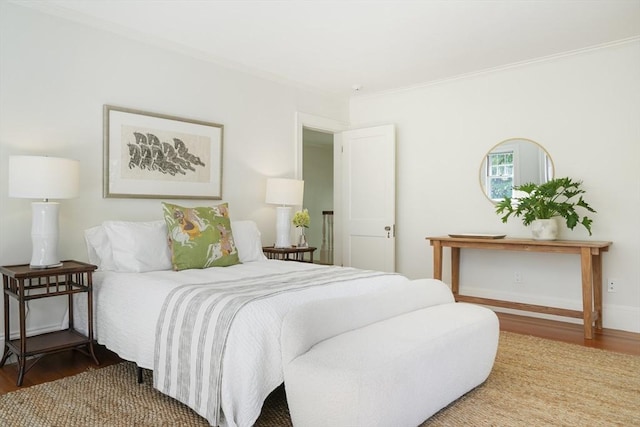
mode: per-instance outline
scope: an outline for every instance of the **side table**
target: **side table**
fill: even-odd
[[[86,347],[87,351],[81,351],[88,356],[91,356],[96,365],[100,365],[93,348],[93,313],[92,290],[92,274],[97,268],[97,266],[76,261],[62,261],[62,266],[46,269],[33,269],[26,265],[0,266],[3,282],[4,308],[4,331],[5,341],[3,355],[0,361],[0,367],[4,365],[11,354],[15,354],[18,360],[18,371],[17,386],[21,386],[26,372],[44,355],[73,348],[80,349]],[[69,321],[68,329],[26,337],[26,303],[31,300],[52,297],[61,295],[68,295]],[[88,326],[88,335],[84,335],[74,329],[73,305],[73,294],[87,292]],[[10,296],[18,301],[19,319],[19,338],[10,339],[10,323],[9,300]],[[37,356],[35,360],[27,367],[27,358]]]
[[[271,246],[263,247],[263,253],[270,259],[288,260],[293,261],[313,263],[313,258],[316,247],[295,247],[295,246],[288,248],[278,248]],[[307,261],[304,257],[307,252],[309,254],[309,258]]]

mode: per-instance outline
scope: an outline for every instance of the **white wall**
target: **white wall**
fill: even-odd
[[[312,93],[131,40],[109,32],[94,29],[5,2],[0,3],[0,264],[26,263],[30,258],[30,200],[7,198],[7,157],[14,154],[42,154],[73,158],[81,161],[81,192],[77,199],[61,201],[61,258],[87,260],[82,231],[107,219],[144,220],[161,218],[160,200],[102,199],[103,104],[108,104],[224,124],[223,171],[223,201],[229,202],[232,218],[257,220],[265,242],[273,242],[275,215],[273,207],[263,203],[266,176],[294,177],[296,164],[295,143],[295,113],[302,112],[346,122],[348,110],[347,100]],[[27,326],[32,332],[59,326],[64,310],[63,301],[39,300],[32,302]],[[16,331],[17,325],[12,304],[12,330]],[[186,205],[206,202],[177,201]]]
[[[532,139],[547,149],[554,162],[557,175],[583,180],[588,202],[596,209],[592,238],[584,229],[564,230],[561,238],[613,241],[610,251],[603,256],[603,278],[616,278],[619,284],[617,293],[604,293],[604,327],[640,332],[640,228],[637,223],[640,211],[640,40],[618,45],[405,90],[372,96],[356,96],[351,100],[350,118],[353,128],[391,122],[397,125],[398,151],[397,212],[397,264],[400,272],[415,278],[432,276],[432,251],[425,237],[457,232],[487,232],[529,237],[529,231],[516,219],[503,225],[478,186],[478,171],[483,157],[494,144],[505,139],[519,137]],[[465,250],[462,255],[461,278],[463,293],[581,309],[579,256]],[[513,285],[514,271],[522,272],[523,284]]]

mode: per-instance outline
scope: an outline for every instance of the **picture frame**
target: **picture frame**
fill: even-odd
[[[103,105],[104,138],[103,169],[103,197],[108,198],[206,199],[217,200],[222,199],[222,177],[223,125],[215,123],[107,105]]]

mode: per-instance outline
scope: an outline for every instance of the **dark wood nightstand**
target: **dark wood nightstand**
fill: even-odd
[[[18,376],[16,384],[21,387],[26,371],[42,357],[47,354],[75,348],[80,349],[86,348],[85,354],[92,357],[95,363],[99,364],[93,348],[92,272],[97,270],[97,266],[76,261],[63,261],[62,266],[45,269],[33,269],[26,265],[0,266],[0,272],[3,276],[4,312],[4,331],[5,341],[3,355],[0,361],[0,367],[4,365],[10,355],[15,354],[18,360]],[[58,296],[68,295],[69,319],[69,325],[68,329],[26,337],[26,305],[29,300]],[[88,321],[88,337],[74,329],[73,306],[73,293],[87,293]],[[19,337],[15,339],[10,339],[10,324],[9,301],[10,296],[18,300],[19,318]],[[27,358],[37,356],[30,366],[26,366]]]
[[[272,246],[267,247],[262,247],[264,253],[269,259],[288,260],[293,261],[313,263],[313,257],[316,247],[300,247],[280,248],[276,248]],[[309,260],[305,259],[305,254],[309,254]]]

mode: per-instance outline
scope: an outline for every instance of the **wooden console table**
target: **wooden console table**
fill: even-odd
[[[582,318],[584,323],[584,337],[592,340],[594,324],[596,329],[602,329],[602,266],[601,253],[607,251],[612,242],[594,241],[571,241],[565,240],[545,241],[526,239],[514,239],[510,238],[498,239],[460,238],[446,237],[427,237],[433,247],[433,274],[436,279],[442,279],[442,263],[443,247],[451,247],[451,287],[456,301],[460,301],[513,309],[543,313],[567,317]],[[582,289],[583,310],[581,311],[499,300],[459,295],[460,263],[460,248],[555,253],[578,254],[581,259]]]

